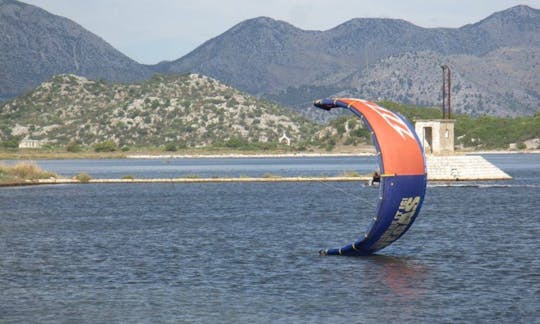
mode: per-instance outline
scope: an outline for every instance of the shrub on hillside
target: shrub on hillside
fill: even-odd
[[[80,145],[75,141],[70,141],[66,146],[66,151],[76,153],[76,152],[80,152],[82,149],[81,145]]]
[[[110,140],[108,140],[101,142],[97,143],[93,146],[95,152],[113,152],[117,150],[118,149],[117,145],[114,141]]]
[[[169,152],[173,152],[177,151],[177,148],[175,144],[171,142],[170,142],[165,145],[165,151]]]
[[[8,149],[17,149],[19,145],[19,140],[17,139],[10,139],[12,140],[7,140],[0,143],[0,147],[1,146]]]

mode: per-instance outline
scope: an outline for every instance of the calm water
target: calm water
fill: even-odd
[[[362,233],[372,213],[377,191],[357,183],[256,183],[178,184],[67,185],[9,188],[0,188],[0,322],[205,322],[303,322],[307,323],[462,322],[540,322],[540,155],[486,156],[516,178],[511,181],[482,183],[478,186],[430,186],[422,212],[410,231],[400,240],[376,256],[360,258],[318,256],[318,249],[348,243]],[[153,177],[158,173],[237,174],[289,172],[293,174],[334,174],[346,170],[371,171],[375,162],[367,158],[318,159],[206,160],[138,161],[48,161],[45,167],[64,174],[87,172],[96,177],[131,174]]]
[[[286,176],[305,176],[336,175],[349,171],[360,171],[364,173],[372,173],[377,167],[376,157],[372,156],[365,157],[285,158],[245,158],[241,159],[235,158],[210,159],[206,158],[155,159],[89,160],[47,160],[39,161],[39,165],[46,169],[65,176],[73,176],[83,172],[90,174],[94,178],[120,178],[127,175],[131,175],[137,178],[169,178],[184,177],[188,175],[197,175],[203,177],[217,177],[262,176],[268,173]]]

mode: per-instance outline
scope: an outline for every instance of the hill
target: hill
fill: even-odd
[[[254,98],[208,77],[196,74],[163,76],[155,76],[151,79],[140,83],[126,84],[110,83],[89,80],[83,77],[65,74],[56,76],[25,95],[3,104],[0,108],[0,141],[18,140],[25,138],[40,140],[52,146],[64,146],[71,142],[83,145],[93,145],[106,141],[114,141],[117,146],[161,146],[169,142],[178,147],[200,147],[221,145],[235,147],[251,144],[263,148],[277,146],[279,139],[284,133],[291,139],[293,146],[298,148],[312,139],[313,134],[321,128],[294,113],[270,102]]]
[[[217,148],[265,150],[278,148],[296,151],[309,150],[345,151],[352,152],[366,149],[366,144],[371,144],[371,135],[357,118],[349,113],[332,120],[325,126],[313,123],[303,117],[273,103],[250,96],[209,77],[196,74],[156,76],[147,81],[129,84],[109,83],[91,80],[78,76],[65,74],[56,76],[25,95],[0,105],[0,147],[16,147],[22,139],[38,140],[47,147],[71,150],[76,147],[93,146],[96,151],[123,148]],[[456,125],[455,133],[457,146],[463,149],[508,149],[512,144],[518,148],[537,148],[540,135],[540,112],[533,117],[522,117],[508,118],[483,116],[474,118],[468,115],[455,113]],[[419,119],[436,119],[440,117],[440,109],[414,106],[382,101],[381,105],[402,114],[412,121]],[[291,148],[280,144],[280,138],[285,134],[291,141]]]
[[[496,13],[477,23],[457,28],[423,28],[402,20],[361,18],[351,20],[327,31],[308,31],[299,29],[285,22],[262,17],[242,22],[224,33],[208,41],[187,55],[175,61],[161,63],[154,68],[163,73],[191,71],[211,76],[249,93],[266,97],[301,111],[307,108],[306,93],[310,94],[309,99],[346,93],[373,100],[380,98],[431,106],[439,104],[440,68],[441,63],[450,65],[458,81],[453,88],[456,110],[475,115],[488,113],[503,116],[530,115],[540,109],[540,76],[537,56],[540,46],[540,11],[526,6],[517,6],[507,10]]]
[[[51,14],[37,7],[13,0],[0,0],[0,67],[0,100],[14,97],[33,88],[54,75],[64,73],[72,73],[94,79],[102,78],[110,81],[125,82],[145,79],[151,75],[151,71],[145,66],[134,61],[118,51],[99,37],[91,33],[76,23],[68,19]]]

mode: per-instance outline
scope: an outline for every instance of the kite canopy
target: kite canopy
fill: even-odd
[[[341,248],[321,250],[321,254],[336,255],[369,255],[389,245],[401,237],[410,227],[420,211],[425,195],[427,178],[424,154],[421,144],[412,126],[406,118],[374,103],[365,100],[346,98],[339,98],[335,99],[322,99],[314,102],[314,106],[327,110],[340,107],[348,109],[358,116],[372,133],[372,139],[377,151],[379,168],[381,172],[380,191],[380,196],[375,214],[364,235],[352,243]]]

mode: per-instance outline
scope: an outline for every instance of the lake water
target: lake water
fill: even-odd
[[[371,174],[377,167],[377,161],[375,156],[365,156],[361,157],[323,157],[279,158],[195,158],[161,159],[81,160],[47,160],[39,161],[39,165],[45,169],[69,177],[76,175],[83,172],[88,173],[93,178],[121,178],[126,175],[130,175],[136,178],[174,178],[195,175],[202,177],[234,177],[247,176],[260,177],[266,174],[274,174],[284,176],[309,176],[336,175],[349,171],[357,171]]]
[[[405,236],[375,256],[362,258],[319,256],[317,250],[350,242],[363,232],[373,214],[377,191],[358,183],[258,183],[66,185],[0,188],[0,322],[74,322],[173,322],[232,323],[286,322],[315,323],[456,322],[540,322],[540,154],[519,155],[486,155],[488,159],[513,176],[515,180],[446,186],[430,183],[424,205],[416,222]],[[346,171],[371,172],[376,165],[373,157],[349,158],[223,159],[65,161],[38,161],[43,167],[68,176],[85,171],[96,178],[116,178],[129,174],[140,177],[174,177],[190,174],[210,176],[278,174],[285,175],[334,175]]]

